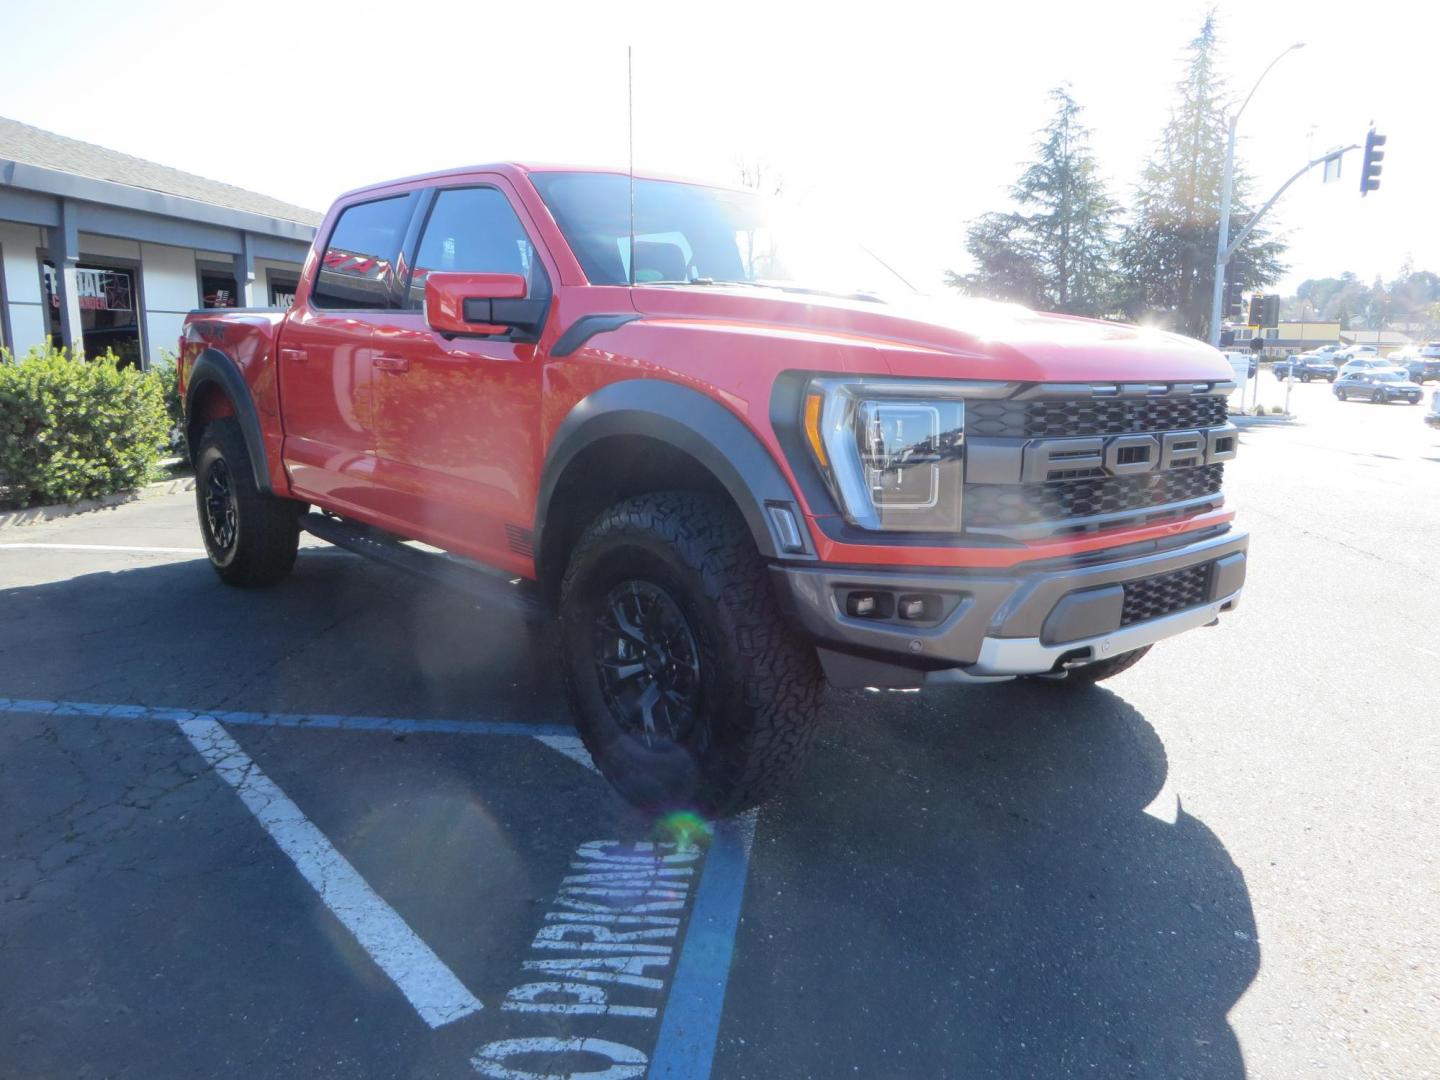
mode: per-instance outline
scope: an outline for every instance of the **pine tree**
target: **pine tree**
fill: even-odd
[[[947,272],[947,283],[969,293],[1021,302],[1040,309],[1090,315],[1105,313],[1111,296],[1113,232],[1117,207],[1106,191],[1089,147],[1089,130],[1078,120],[1082,110],[1065,87],[1050,91],[1057,112],[1040,134],[1035,160],[1024,171],[1010,192],[1021,212],[985,214],[970,226],[966,246],[978,269],[970,275]]]
[[[1178,85],[1179,100],[1162,135],[1155,157],[1145,168],[1136,193],[1132,219],[1120,244],[1120,261],[1124,278],[1124,305],[1130,317],[1157,316],[1177,331],[1203,338],[1208,330],[1228,126],[1223,99],[1224,83],[1216,67],[1218,43],[1214,12],[1207,15],[1197,36],[1190,42],[1186,76]],[[1227,272],[1228,280],[1241,280],[1248,289],[1278,281],[1286,269],[1279,259],[1286,246],[1258,225],[1232,257]],[[1251,218],[1247,179],[1236,167],[1229,236],[1236,237]]]

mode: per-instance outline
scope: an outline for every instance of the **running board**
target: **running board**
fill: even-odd
[[[455,591],[480,604],[508,609],[535,621],[548,619],[548,612],[538,597],[523,584],[519,584],[497,572],[473,565],[442,553],[419,550],[380,530],[342,519],[311,512],[301,515],[299,522],[301,529],[323,540],[388,566]]]

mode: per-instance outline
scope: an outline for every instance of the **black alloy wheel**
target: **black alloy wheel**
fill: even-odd
[[[701,666],[694,633],[677,603],[664,589],[649,581],[629,580],[616,585],[608,594],[594,623],[595,665],[603,699],[622,732],[641,741],[649,749],[661,742],[688,743],[695,728],[701,683]]]
[[[1371,399],[1372,403],[1376,403],[1383,404],[1387,403],[1387,396],[1384,390],[1377,390],[1372,393]]]
[[[224,557],[233,553],[238,533],[238,502],[228,465],[223,457],[216,457],[211,462],[205,477],[204,506],[206,525],[218,554]]]
[[[1308,372],[1302,372],[1300,376],[1300,380],[1304,383],[1308,383],[1311,379],[1311,374]]]

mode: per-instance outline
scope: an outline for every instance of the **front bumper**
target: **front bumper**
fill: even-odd
[[[1162,548],[1152,543],[1065,565],[1021,566],[1005,572],[822,567],[776,564],[771,571],[784,608],[815,642],[828,678],[834,685],[914,688],[929,682],[979,681],[1045,673],[1126,652],[1212,622],[1238,603],[1245,575],[1249,534],[1234,530]],[[895,617],[868,618],[847,613],[848,597],[868,592],[880,597],[879,611],[894,610]],[[901,605],[911,597],[922,597],[935,617],[907,622],[897,617]],[[1144,589],[1151,598],[1143,605],[1134,601]],[[1180,605],[1172,611],[1165,606],[1172,595]]]

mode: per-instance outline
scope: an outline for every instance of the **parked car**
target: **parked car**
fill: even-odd
[[[1437,391],[1432,394],[1430,410],[1425,416],[1424,420],[1427,425],[1436,428],[1440,428],[1440,391]]]
[[[1333,353],[1331,358],[1341,363],[1352,359],[1366,357],[1377,357],[1381,354],[1376,346],[1368,345],[1353,345]]]
[[[1399,367],[1413,382],[1422,383],[1432,379],[1440,379],[1440,355],[1427,357],[1419,347],[1408,350],[1403,358],[1393,353],[1389,359]]]
[[[1271,368],[1277,379],[1284,379],[1293,372],[1296,378],[1303,382],[1309,382],[1315,379],[1324,379],[1333,383],[1337,375],[1337,370],[1334,363],[1313,353],[1301,353],[1276,361]]]
[[[1358,371],[1338,379],[1335,383],[1333,391],[1337,399],[1344,401],[1352,399],[1384,404],[1398,400],[1413,404],[1418,404],[1423,393],[1420,386],[1408,380],[1398,372],[1391,370]]]
[[[860,248],[786,237],[754,194],[613,172],[494,164],[375,184],[340,197],[319,227],[290,309],[196,310],[184,319],[179,359],[201,537],[218,578],[235,587],[275,584],[294,568],[300,530],[554,627],[555,655],[581,736],[600,772],[636,804],[726,814],[760,802],[795,774],[829,707],[822,685],[902,689],[1026,676],[1074,690],[1131,668],[1155,642],[1213,623],[1240,599],[1248,542],[1220,490],[1239,437],[1225,415],[1234,375],[1217,349],[1176,335],[989,304],[927,301]],[[218,608],[194,606],[197,656]]]
[[[1425,359],[1440,359],[1440,341],[1429,341],[1420,347],[1420,356]]]
[[[1339,379],[1364,372],[1393,371],[1404,376],[1406,372],[1403,366],[1393,363],[1388,359],[1383,359],[1376,357],[1361,357],[1349,360],[1342,364],[1338,373]]]

